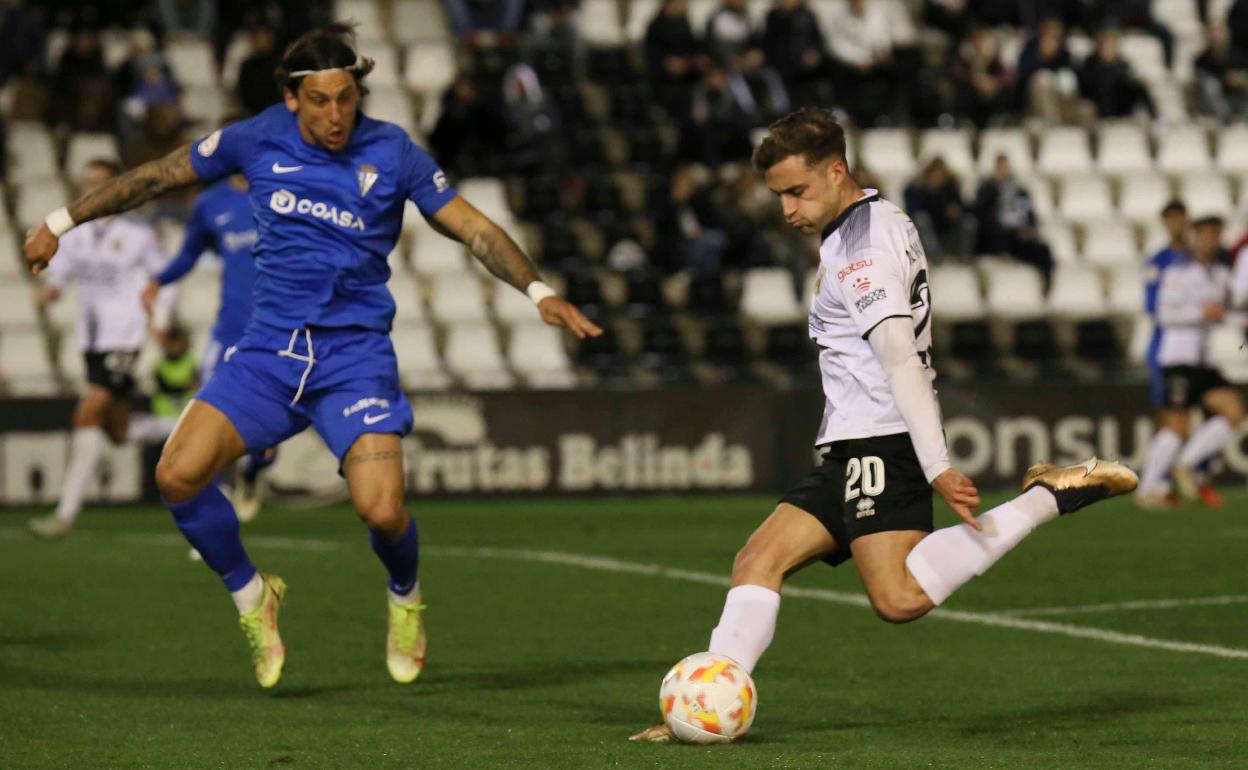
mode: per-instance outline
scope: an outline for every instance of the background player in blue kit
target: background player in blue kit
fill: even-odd
[[[370,531],[372,546],[389,573],[388,669],[396,682],[414,681],[424,666],[425,645],[417,574],[419,551],[415,524],[404,508],[401,436],[410,430],[413,416],[399,384],[396,355],[388,335],[396,306],[385,285],[391,273],[386,261],[398,237],[406,199],[411,199],[437,230],[463,242],[492,273],[532,297],[543,320],[585,338],[602,332],[540,280],[535,266],[504,231],[455,193],[437,164],[398,127],[361,115],[362,81],[373,65],[354,51],[348,26],[334,25],[307,33],[288,47],[277,72],[285,102],[133,170],[55,212],[26,238],[25,257],[34,272],[42,270],[56,253],[58,237],[78,223],[133,208],[171,190],[240,173],[246,176],[260,237],[253,251],[257,271],[252,316],[243,337],[189,406],[166,445],[156,472],[157,484],[181,531],[233,594],[259,683],[268,688],[279,680],[286,653],[276,623],[286,585],[278,576],[258,574],[245,551],[232,505],[211,481],[221,469],[248,451],[272,446],[312,425],[337,457],[356,511]]]
[[[212,248],[223,262],[220,303],[210,341],[204,352],[200,372],[201,382],[207,382],[216,367],[242,336],[251,314],[251,297],[256,274],[252,249],[258,239],[258,232],[248,193],[249,186],[244,175],[236,174],[210,186],[200,194],[193,207],[180,250],[170,263],[146,287],[143,298],[145,304],[153,303],[160,288],[179,281],[193,269],[205,250]],[[250,452],[242,470],[235,476],[231,501],[240,520],[245,522],[254,519],[260,506],[257,481],[259,473],[275,460],[275,449],[267,448]]]

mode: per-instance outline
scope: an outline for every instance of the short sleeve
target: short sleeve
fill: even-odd
[[[889,317],[912,317],[906,272],[901,257],[876,249],[869,249],[857,253],[856,257],[836,274],[835,282],[843,302],[854,321],[861,336],[865,339],[873,328]]]
[[[457,196],[457,192],[449,183],[445,174],[434,159],[424,150],[408,138],[403,163],[403,176],[406,186],[406,197],[416,204],[424,217],[432,217],[444,206]]]
[[[191,161],[193,169],[201,181],[210,182],[240,171],[256,145],[255,132],[257,117],[218,129],[205,137],[192,143],[191,148]]]

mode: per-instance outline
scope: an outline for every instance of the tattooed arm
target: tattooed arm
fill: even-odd
[[[81,224],[91,220],[131,210],[167,192],[195,184],[200,181],[191,165],[190,146],[185,145],[159,159],[141,165],[105,183],[71,203],[67,208],[74,224]],[[56,252],[59,241],[45,223],[28,233],[24,248],[25,258],[32,271],[38,273],[46,266]]]
[[[541,280],[535,265],[504,230],[461,197],[457,196],[441,208],[429,221],[435,230],[466,245],[475,257],[495,276],[524,293],[531,283]],[[552,296],[542,299],[538,305],[539,314],[547,324],[568,328],[580,338],[600,336],[602,330],[587,319],[576,307],[557,297]]]

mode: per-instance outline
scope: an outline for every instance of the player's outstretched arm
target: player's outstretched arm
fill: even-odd
[[[23,252],[28,266],[36,274],[43,270],[56,252],[60,236],[75,225],[103,217],[131,210],[167,192],[194,184],[200,181],[191,165],[190,145],[185,145],[161,158],[141,165],[107,182],[76,200],[67,207],[53,213],[44,223],[28,232]]]
[[[582,339],[602,335],[602,330],[588,319],[574,306],[556,296],[542,282],[536,266],[504,230],[461,197],[457,196],[440,209],[430,222],[440,232],[465,244],[476,258],[495,276],[532,297],[537,304],[540,315],[547,324],[565,327]],[[533,284],[537,284],[546,291],[535,295]]]

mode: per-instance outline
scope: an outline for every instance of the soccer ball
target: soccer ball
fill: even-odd
[[[660,706],[664,721],[682,743],[709,744],[730,742],[743,736],[751,726],[756,712],[757,702],[756,690],[750,675],[729,657],[709,652],[692,654],[677,663],[663,679],[660,690]]]

